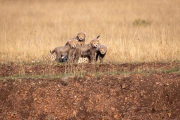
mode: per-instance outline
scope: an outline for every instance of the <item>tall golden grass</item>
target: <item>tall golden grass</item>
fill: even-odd
[[[179,0],[112,0],[58,0],[0,0],[0,62],[12,61],[15,62],[29,62],[35,60],[40,59],[49,54],[49,51],[58,46],[64,45],[68,39],[75,37],[78,32],[87,32],[86,43],[100,34],[100,42],[108,46],[108,51],[104,62],[110,62],[108,61],[124,63],[125,62],[148,62],[157,61],[161,62],[168,61],[176,61],[180,60],[180,13]]]

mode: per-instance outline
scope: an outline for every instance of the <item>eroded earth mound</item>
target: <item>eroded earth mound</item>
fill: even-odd
[[[120,120],[161,120],[176,120],[180,119],[180,68],[179,63],[150,63],[128,64],[114,64],[110,63],[106,64],[96,64],[98,65],[91,64],[69,66],[53,64],[55,65],[23,65],[11,63],[12,64],[1,64],[0,69],[0,120],[78,120],[111,120],[115,119]]]

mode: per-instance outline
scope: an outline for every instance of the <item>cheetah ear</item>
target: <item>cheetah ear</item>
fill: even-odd
[[[86,36],[86,32],[84,32],[85,38]]]

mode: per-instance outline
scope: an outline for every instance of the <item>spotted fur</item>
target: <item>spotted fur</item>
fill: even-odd
[[[78,61],[79,64],[84,63],[89,63],[89,59],[86,57],[80,57]]]

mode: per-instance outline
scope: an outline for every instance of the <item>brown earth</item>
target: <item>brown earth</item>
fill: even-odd
[[[145,63],[123,64],[115,64],[111,63],[105,64],[96,64],[74,65],[70,66],[57,64],[17,64],[13,63],[9,64],[0,64],[0,120],[78,120],[114,120],[112,119],[122,120],[180,120],[180,63],[172,62],[174,63]],[[57,76],[62,74],[62,76]]]

